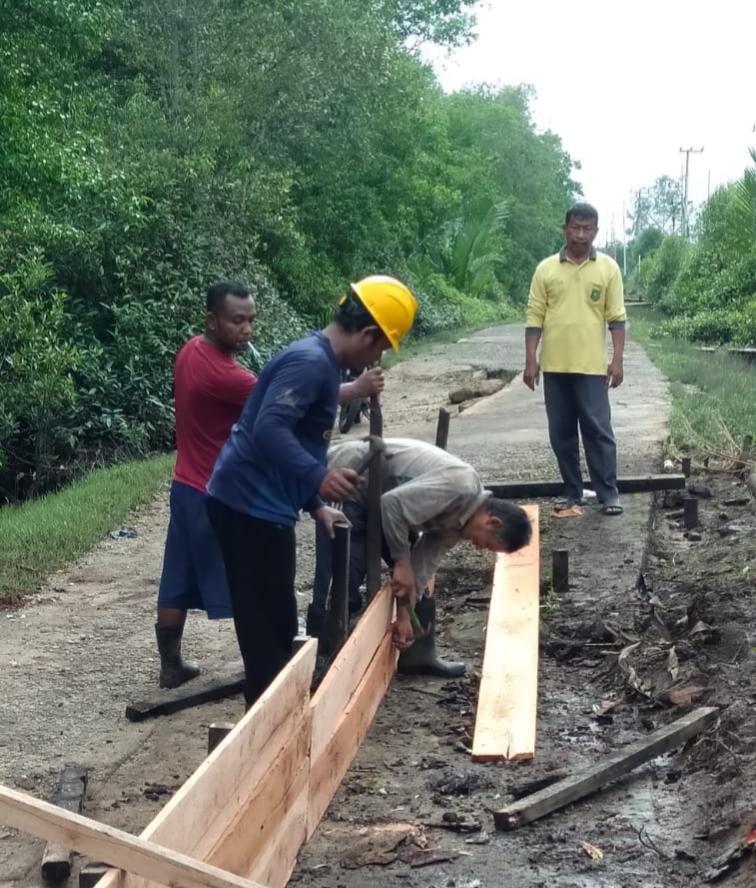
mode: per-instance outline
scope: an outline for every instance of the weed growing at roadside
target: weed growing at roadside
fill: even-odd
[[[11,603],[43,582],[48,574],[69,564],[101,539],[109,531],[119,526],[133,508],[150,501],[161,487],[168,483],[173,465],[174,455],[165,455],[152,459],[121,464],[110,468],[94,470],[85,477],[62,491],[19,505],[6,506],[0,509],[0,603]]]

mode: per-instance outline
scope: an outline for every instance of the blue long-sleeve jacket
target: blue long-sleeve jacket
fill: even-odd
[[[261,519],[290,526],[296,523],[301,510],[312,511],[323,504],[316,492],[327,470],[327,451],[337,412],[340,382],[340,366],[328,340],[322,333],[314,333],[278,352],[263,370],[240,415],[219,455],[207,486],[208,494],[236,511]]]

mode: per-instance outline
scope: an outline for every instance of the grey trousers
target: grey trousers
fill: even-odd
[[[582,438],[589,474],[599,502],[606,505],[618,504],[616,444],[611,424],[611,413],[606,376],[545,372],[543,376],[544,394],[550,440],[565,486],[564,497],[578,502],[583,496],[583,488],[579,449],[578,426]]]

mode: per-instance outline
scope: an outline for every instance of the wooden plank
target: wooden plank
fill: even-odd
[[[228,736],[200,766],[142,833],[142,838],[158,842],[162,845],[202,858],[213,850],[232,822],[248,795],[278,755],[290,728],[292,718],[309,706],[309,687],[315,663],[317,642],[309,638],[261,697]],[[151,882],[131,877],[121,878],[117,872],[111,871],[98,888],[152,888]]]
[[[535,746],[537,696],[539,611],[540,588],[539,513],[538,505],[524,506],[532,524],[533,534],[528,546],[513,554],[498,554],[496,563],[472,751],[473,760],[479,762],[533,758]]]
[[[148,877],[154,884],[185,888],[259,888],[259,884],[247,880],[125,832],[103,824],[0,785],[0,822],[40,838],[70,847],[79,853],[105,860],[125,871]]]
[[[132,722],[138,722],[153,717],[168,715],[190,708],[243,693],[245,677],[243,672],[232,675],[226,679],[212,681],[208,683],[187,685],[165,699],[156,699],[128,705],[125,711],[125,717]]]
[[[333,732],[380,646],[384,641],[393,616],[394,602],[388,582],[369,605],[352,633],[332,664],[312,698],[311,705],[313,712],[311,755],[314,761],[319,757],[329,742]]]
[[[556,497],[563,493],[564,485],[562,481],[522,481],[494,482],[486,484],[486,489],[491,491],[495,497],[506,499],[520,499]],[[685,489],[686,481],[684,474],[664,474],[633,477],[618,478],[618,488],[620,493],[625,494]],[[583,483],[584,489],[592,489],[592,484],[589,479],[584,479]]]
[[[295,712],[282,733],[280,752],[245,794],[243,801],[233,814],[233,820],[211,850],[202,857],[208,862],[225,870],[251,877],[256,863],[268,844],[275,841],[282,828],[292,804],[308,788],[311,721],[311,710],[306,707]],[[306,828],[301,834],[297,850],[306,837]]]
[[[398,654],[392,643],[390,630],[385,636],[343,714],[337,723],[327,744],[311,761],[308,838],[311,836],[328,807],[365,736],[395,671]]]
[[[493,814],[496,826],[500,830],[515,829],[579,800],[635,769],[640,765],[681,745],[713,724],[718,716],[718,709],[711,707],[702,707],[662,728],[608,757],[601,763],[514,803]]]
[[[88,770],[84,766],[68,764],[61,771],[57,789],[52,802],[65,810],[81,814],[88,778]],[[44,851],[41,866],[41,875],[44,880],[55,883],[63,881],[70,876],[72,865],[72,849],[49,842]]]
[[[285,888],[293,871],[300,849],[307,839],[308,831],[309,767],[307,768],[307,779],[304,789],[289,806],[287,813],[277,833],[271,840],[256,862],[250,876],[273,888]]]
[[[435,445],[441,449],[446,450],[448,445],[448,441],[450,424],[450,413],[443,407],[439,409],[439,413],[436,434]]]

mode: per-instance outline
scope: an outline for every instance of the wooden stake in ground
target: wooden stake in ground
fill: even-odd
[[[473,760],[481,762],[508,759],[528,759],[534,756],[536,723],[539,615],[539,506],[530,505],[524,507],[531,521],[533,532],[530,544],[518,553],[497,555],[472,751]]]
[[[71,812],[81,813],[87,784],[88,774],[87,769],[79,765],[66,765],[61,772],[58,786],[53,800],[55,805]],[[63,846],[51,843],[45,848],[41,865],[41,875],[46,881],[54,883],[60,882],[70,877],[72,852],[69,846]]]
[[[642,764],[679,746],[714,723],[718,715],[718,709],[704,707],[694,711],[609,757],[599,764],[577,775],[565,779],[518,801],[495,813],[493,817],[498,830],[513,830],[575,802],[605,786],[616,779],[627,774]]]

